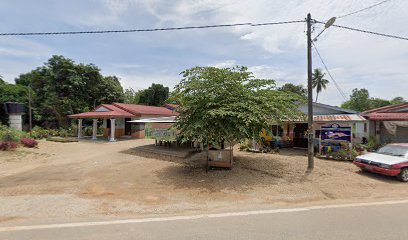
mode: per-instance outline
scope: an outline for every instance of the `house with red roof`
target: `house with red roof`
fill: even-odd
[[[177,114],[174,110],[177,106],[173,105],[160,107],[134,104],[116,103],[112,104],[102,104],[98,106],[92,111],[69,115],[68,118],[78,119],[78,138],[82,138],[83,119],[93,119],[93,130],[92,139],[96,140],[98,121],[102,121],[102,126],[104,130],[104,137],[109,137],[109,141],[114,141],[118,137],[126,136],[136,138],[145,138],[145,124],[142,122],[134,122],[134,120],[152,118],[157,118],[177,116]],[[154,128],[168,128],[172,125],[169,123],[152,123]]]
[[[400,104],[392,105],[369,110],[362,113],[365,118],[369,120],[370,125],[369,130],[370,136],[375,136],[378,142],[382,143],[401,142],[408,143],[408,103],[402,103]]]

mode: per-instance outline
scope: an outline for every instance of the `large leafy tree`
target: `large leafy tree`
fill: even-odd
[[[137,104],[139,103],[140,95],[141,91],[135,91],[134,89],[130,88],[126,89],[125,88],[124,95],[124,102],[126,103]]]
[[[68,125],[68,120],[67,115],[90,110],[96,105],[103,103],[122,102],[124,99],[123,90],[117,77],[111,76],[106,77],[102,76],[98,67],[92,64],[76,64],[73,60],[60,56],[52,56],[44,65],[28,73],[20,75],[16,80],[17,84],[28,86],[35,92],[32,103],[33,107],[34,123],[48,127],[62,127]]]
[[[404,103],[407,101],[402,97],[396,97],[389,102],[392,104],[399,104]]]
[[[212,142],[235,142],[258,135],[263,128],[273,123],[278,123],[284,119],[293,118],[297,118],[300,114],[295,103],[301,99],[298,95],[276,90],[275,84],[275,80],[256,79],[251,72],[247,71],[247,67],[241,67],[237,66],[232,68],[196,67],[186,70],[181,73],[183,77],[172,93],[171,101],[181,106],[177,110],[179,114],[175,125],[183,139],[207,141]]]
[[[312,87],[316,89],[316,101],[317,103],[319,93],[324,89],[326,89],[329,82],[328,80],[324,78],[325,74],[326,73],[323,73],[321,69],[314,69],[314,71],[312,75]]]
[[[307,93],[308,93],[306,88],[302,85],[295,85],[291,83],[287,83],[282,86],[283,87],[278,88],[278,90],[286,92],[289,92],[294,93],[300,96],[305,99],[307,98]]]
[[[360,89],[354,88],[350,97],[350,99],[342,104],[341,107],[348,109],[350,109],[361,112],[370,109],[371,105],[370,104],[370,97],[369,93],[367,89]]]
[[[169,96],[169,88],[165,87],[161,84],[155,84],[153,83],[150,87],[146,89],[139,92],[138,95],[139,99],[138,103],[151,106],[159,106],[163,105],[168,98]]]

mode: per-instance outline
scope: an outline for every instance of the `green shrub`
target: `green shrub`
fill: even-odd
[[[380,145],[377,141],[377,140],[374,136],[370,136],[368,140],[368,143],[366,145],[366,149],[371,152],[377,150],[380,146]]]
[[[13,142],[17,143],[20,142],[20,139],[26,137],[27,135],[26,133],[20,130],[7,127],[8,126],[0,125],[0,140],[8,142]]]
[[[250,141],[248,140],[244,140],[246,141],[241,142],[239,148],[240,151],[244,151],[250,148]]]
[[[47,141],[60,142],[64,143],[71,142],[79,142],[77,141],[79,140],[70,138],[54,137],[49,137],[46,139]]]
[[[328,153],[325,155],[334,158],[332,159],[341,160],[354,160],[359,154],[359,152],[355,149],[341,149],[335,152]]]
[[[86,136],[92,136],[93,132],[93,127],[91,126],[86,126],[88,127],[84,127],[82,131],[83,135]]]

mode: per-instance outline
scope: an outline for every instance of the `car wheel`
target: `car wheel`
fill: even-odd
[[[403,168],[397,177],[398,177],[399,180],[404,182],[408,182],[408,168]]]

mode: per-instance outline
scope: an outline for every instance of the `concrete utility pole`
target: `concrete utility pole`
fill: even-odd
[[[307,24],[307,49],[308,67],[307,65],[308,71],[308,167],[307,171],[310,172],[313,170],[314,166],[314,144],[313,121],[313,98],[312,93],[313,95],[312,80],[312,50],[311,27],[311,14],[309,13],[306,20]]]

